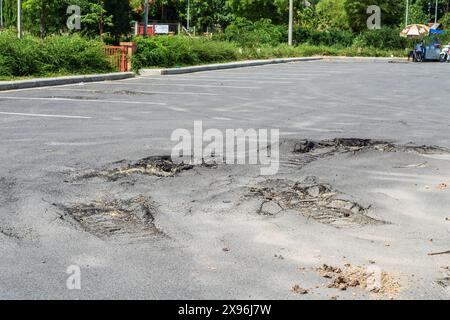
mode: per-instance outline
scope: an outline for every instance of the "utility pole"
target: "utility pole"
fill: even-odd
[[[446,28],[448,27],[449,11],[450,4],[450,0],[447,1],[446,16]]]
[[[406,0],[406,9],[405,24],[405,28],[408,24],[409,20],[409,0]]]
[[[148,24],[149,6],[149,0],[143,0],[145,1],[144,6],[144,37],[147,37],[148,29]]]
[[[190,17],[191,19],[190,14],[190,0],[188,0],[187,7],[187,31],[190,32]]]
[[[17,3],[17,35],[20,40],[22,34],[21,29],[21,0],[18,0]]]
[[[0,29],[4,28],[3,27],[3,0],[0,0]]]
[[[438,19],[438,0],[436,0],[435,15],[435,24],[437,23]]]
[[[293,45],[293,10],[294,12],[293,0],[289,0],[289,19],[288,38],[288,45],[291,46]]]

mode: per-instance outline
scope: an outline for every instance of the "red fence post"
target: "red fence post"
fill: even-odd
[[[122,72],[124,72],[132,70],[132,60],[131,60],[133,53],[135,53],[137,48],[135,43],[129,42],[121,42],[119,46],[106,46],[104,50],[106,55],[107,55],[110,62],[113,67]]]
[[[131,71],[132,69],[132,57],[135,52],[136,52],[137,48],[136,43],[132,42],[121,42],[119,43],[124,49],[124,51],[126,55],[126,58],[124,62],[126,71]]]

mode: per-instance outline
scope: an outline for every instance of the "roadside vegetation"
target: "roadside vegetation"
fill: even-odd
[[[141,68],[164,67],[174,67],[252,59],[262,59],[292,57],[323,56],[374,57],[403,57],[407,55],[407,50],[401,47],[385,48],[381,48],[361,46],[344,46],[337,44],[332,45],[322,44],[301,43],[291,47],[286,44],[280,43],[276,44],[244,45],[234,42],[201,38],[190,38],[186,36],[161,36],[143,39],[141,36],[135,39],[138,49],[133,58],[133,67],[137,70]]]
[[[3,2],[4,29],[0,33],[0,78],[103,72],[112,70],[101,47],[107,44],[116,44],[120,41],[136,41],[139,49],[133,60],[133,68],[154,67],[169,67],[251,59],[322,55],[389,57],[393,56],[404,57],[413,43],[399,36],[400,31],[404,26],[405,1],[377,0],[309,0],[310,6],[305,6],[305,1],[295,0],[293,47],[287,47],[288,0],[190,0],[191,35],[150,37],[146,39],[131,36],[133,21],[142,21],[145,0],[22,0],[24,37],[20,40],[15,39],[14,32],[17,17],[15,0]],[[187,14],[187,0],[150,0],[150,19],[162,22],[180,22],[186,26]],[[425,23],[435,20],[426,0],[411,0],[410,23]],[[81,9],[81,30],[71,31],[66,28],[66,10],[69,5],[78,5]],[[382,28],[378,30],[368,30],[366,25],[367,15],[366,9],[370,5],[378,5],[382,8],[381,22]],[[438,18],[445,30],[450,25],[447,0],[439,0]],[[440,39],[445,42],[450,41],[446,34]]]
[[[0,35],[0,78],[8,79],[16,77],[61,75],[99,73],[111,71],[112,69],[103,52],[103,45],[100,41],[87,39],[77,35],[67,36],[50,36],[43,39],[31,36],[27,36],[19,40],[13,32],[2,32]]]

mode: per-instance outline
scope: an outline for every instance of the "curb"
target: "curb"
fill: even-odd
[[[325,56],[324,55],[323,60],[338,60],[343,61],[347,60],[352,61],[360,61],[379,62],[394,62],[407,61],[408,59],[409,58],[391,57],[356,57],[336,56]]]
[[[274,64],[288,63],[292,62],[309,61],[318,61],[323,59],[323,57],[303,57],[301,58],[285,58],[281,59],[259,60],[240,61],[236,62],[217,64],[213,64],[197,66],[176,68],[160,69],[142,69],[138,71],[141,76],[166,75],[171,75],[191,73],[206,71],[229,69],[238,68],[258,66]]]
[[[121,72],[119,73],[114,73],[93,75],[73,76],[62,77],[48,78],[42,78],[29,80],[25,80],[2,82],[0,80],[0,91],[8,90],[12,90],[32,88],[53,86],[82,83],[89,82],[96,82],[112,80],[119,80],[131,78],[135,76],[135,74],[131,72]]]

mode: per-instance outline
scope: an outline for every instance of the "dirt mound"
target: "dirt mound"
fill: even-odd
[[[393,296],[399,293],[401,288],[400,284],[393,276],[386,272],[381,270],[377,267],[373,266],[369,267],[355,266],[348,264],[341,268],[330,266],[325,264],[315,269],[320,276],[330,279],[332,281],[328,284],[328,288],[335,288],[341,290],[346,290],[350,288],[361,288],[370,292],[385,295]]]
[[[107,199],[97,200],[86,203],[77,203],[67,206],[61,205],[57,206],[64,211],[64,213],[74,219],[84,230],[101,238],[117,238],[125,236],[134,239],[144,238],[155,235],[162,234],[160,230],[158,230],[154,224],[154,216],[156,212],[156,208],[151,199],[141,196],[126,200],[115,199],[111,200]]]
[[[343,198],[339,192],[333,189],[330,185],[319,183],[315,177],[307,177],[304,181],[295,183],[288,180],[268,180],[261,183],[258,186],[249,188],[250,192],[248,196],[254,196],[264,199],[258,213],[265,215],[269,214],[273,215],[285,210],[291,209],[300,213],[306,217],[311,218],[325,224],[329,224],[339,228],[346,227],[351,227],[372,224],[382,224],[383,222],[370,217],[367,214],[369,208],[365,208],[357,203]],[[270,208],[273,211],[269,212],[266,208]]]

